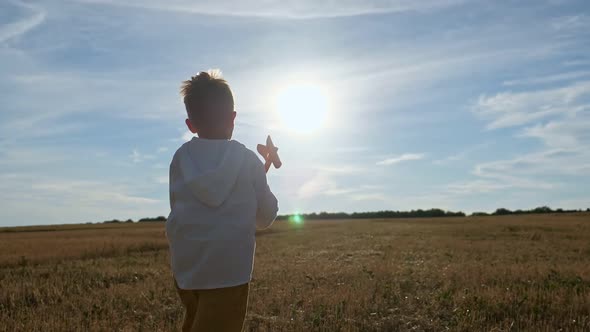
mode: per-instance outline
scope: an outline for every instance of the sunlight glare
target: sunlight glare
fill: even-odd
[[[329,109],[329,99],[325,89],[318,85],[307,83],[300,84],[292,84],[279,91],[276,97],[276,109],[284,127],[294,132],[302,134],[308,134],[324,127]]]

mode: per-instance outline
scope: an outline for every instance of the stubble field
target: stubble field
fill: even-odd
[[[255,269],[245,331],[590,331],[590,214],[577,214],[421,219],[308,221],[298,225],[277,221],[271,229],[258,233]],[[175,292],[168,264],[167,248],[163,223],[143,223],[11,228],[0,229],[0,331],[171,331],[180,329],[182,308]]]

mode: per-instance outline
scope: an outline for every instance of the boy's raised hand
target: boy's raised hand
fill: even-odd
[[[283,165],[278,155],[278,148],[274,146],[274,145],[269,134],[266,141],[266,145],[258,144],[257,149],[258,153],[262,155],[265,160],[265,170],[267,173],[272,163],[276,169],[280,168]]]

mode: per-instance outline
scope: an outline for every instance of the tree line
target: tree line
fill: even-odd
[[[465,217],[469,215],[461,211],[453,212],[435,208],[424,210],[420,209],[408,211],[395,211],[389,210],[369,212],[356,212],[352,213],[338,212],[326,212],[303,214],[295,214],[303,219],[313,220],[316,219],[320,220],[333,219],[374,219],[397,218],[424,218],[447,217]],[[474,212],[468,216],[490,216],[509,215],[532,214],[559,213],[564,213],[585,212],[581,209],[577,210],[573,209],[568,210],[559,208],[554,210],[546,206],[543,206],[528,210],[522,210],[520,209],[512,211],[505,208],[497,208],[493,213],[481,212]],[[294,215],[279,215],[276,220],[290,220]],[[584,211],[590,212],[590,207]]]
[[[396,211],[388,210],[368,212],[356,212],[352,213],[338,212],[326,212],[303,214],[296,214],[301,218],[309,220],[320,219],[318,220],[335,219],[366,219],[389,218],[420,218],[443,217],[464,217],[465,213],[460,211],[458,212],[447,211],[440,209],[432,208],[434,209],[424,210],[421,209],[408,211]],[[279,215],[276,220],[287,220],[295,215]]]
[[[139,222],[164,222],[168,219],[164,216],[157,216],[159,217],[152,218],[146,217],[148,218],[142,218],[136,221]],[[116,219],[111,220],[103,221],[103,223],[131,223],[135,222],[134,220],[130,219],[128,219],[124,221]]]
[[[581,209],[565,209],[559,208],[554,210],[547,206],[542,206],[533,209],[527,210],[522,210],[520,209],[512,211],[508,209],[504,208],[497,208],[494,212],[490,213],[482,212],[473,212],[470,216],[488,216],[511,215],[534,214],[559,213],[567,213],[586,212],[590,212],[590,207],[585,210]]]
[[[436,208],[425,210],[421,209],[406,211],[396,211],[390,210],[348,213],[342,212],[327,212],[279,215],[276,220],[289,220],[295,216],[307,220],[353,219],[375,219],[398,218],[424,218],[447,217],[465,217],[469,215],[461,211],[448,211]],[[585,210],[581,209],[552,209],[546,205],[528,210],[511,210],[504,208],[497,208],[493,213],[481,212],[473,212],[468,216],[490,216],[511,215],[534,214],[561,213],[590,212],[590,208]],[[162,215],[154,218],[141,218],[136,222],[164,222],[168,219]],[[131,223],[136,221],[129,219],[123,221],[115,219],[102,222],[104,223]]]

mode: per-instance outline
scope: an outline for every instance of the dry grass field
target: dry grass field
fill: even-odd
[[[254,278],[252,282],[246,331],[590,331],[590,214],[566,214],[493,217],[333,221],[307,221],[301,226],[278,221],[270,230],[259,233]],[[11,228],[0,229],[0,331],[178,331],[182,317],[182,310],[174,290],[167,262],[167,248],[162,223],[144,223]]]

